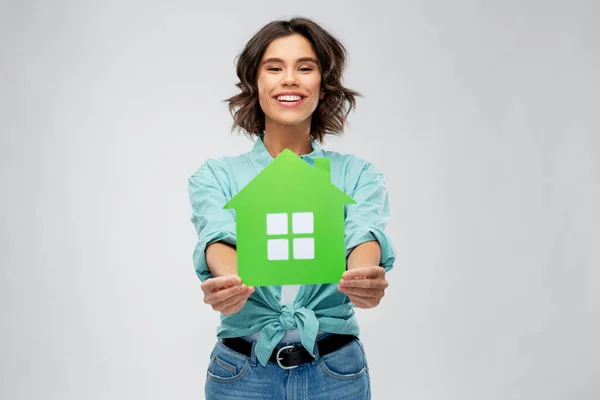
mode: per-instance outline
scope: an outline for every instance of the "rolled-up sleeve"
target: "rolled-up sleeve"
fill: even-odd
[[[393,244],[385,230],[390,217],[389,203],[387,186],[382,175],[370,162],[362,168],[352,196],[356,203],[347,206],[345,225],[345,233],[346,253],[347,257],[355,247],[368,241],[376,240],[381,248],[381,259],[380,264],[387,272],[392,268],[396,258],[396,254]]]
[[[195,227],[198,239],[193,255],[193,260],[196,273],[202,282],[211,277],[212,275],[206,261],[206,249],[209,244],[221,241],[232,245],[236,245],[235,215],[233,210],[222,209],[228,200],[222,186],[215,176],[210,162],[206,162],[188,178],[188,189],[192,212],[191,221]]]

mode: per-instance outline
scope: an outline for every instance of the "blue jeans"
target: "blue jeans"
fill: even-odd
[[[206,400],[321,400],[370,400],[370,380],[366,356],[362,343],[357,339],[334,352],[321,356],[316,352],[314,361],[304,363],[293,369],[283,369],[276,363],[269,362],[265,368],[257,361],[253,351],[250,357],[231,350],[219,341],[215,345],[211,354],[207,372],[205,391]],[[280,344],[278,348],[282,347],[286,344]]]

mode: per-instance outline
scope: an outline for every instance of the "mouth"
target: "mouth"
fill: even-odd
[[[285,95],[280,95],[275,97],[275,99],[281,106],[288,107],[294,107],[299,105],[303,103],[305,96],[295,94],[291,95],[292,94],[287,94]]]

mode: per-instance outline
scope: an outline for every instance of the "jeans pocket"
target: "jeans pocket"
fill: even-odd
[[[368,367],[364,350],[358,339],[356,339],[334,352],[322,356],[319,364],[325,373],[331,377],[340,380],[350,380],[358,378],[366,374]]]
[[[232,382],[241,379],[246,373],[249,367],[249,358],[230,349],[218,342],[212,351],[207,371],[207,376],[212,379],[221,382]]]

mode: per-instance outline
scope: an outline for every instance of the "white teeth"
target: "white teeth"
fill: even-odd
[[[301,96],[289,95],[284,95],[282,96],[278,96],[277,99],[279,101],[298,101],[302,99],[302,97]]]

